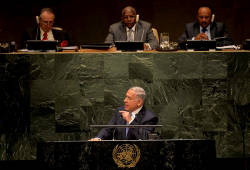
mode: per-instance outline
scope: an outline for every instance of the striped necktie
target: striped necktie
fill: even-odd
[[[48,40],[47,33],[48,32],[44,32],[43,37],[42,41],[43,40]]]

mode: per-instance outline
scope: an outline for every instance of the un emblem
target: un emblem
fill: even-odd
[[[124,168],[128,167],[127,168],[135,167],[138,162],[140,158],[140,150],[137,145],[133,144],[134,145],[128,144],[124,144],[120,145],[116,145],[114,149],[113,150],[113,154],[112,152],[114,162],[118,165],[118,167]]]

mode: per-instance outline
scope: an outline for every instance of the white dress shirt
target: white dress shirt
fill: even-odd
[[[51,29],[48,33],[47,31],[47,40],[55,40]],[[40,40],[44,39],[43,38],[44,31],[40,28]]]
[[[134,41],[135,32],[136,24],[130,29],[127,27],[126,26],[127,37],[127,41],[129,38],[129,34],[131,30],[132,32],[131,31],[132,36],[131,34],[131,40],[129,41]]]
[[[210,26],[209,24],[206,28],[206,32],[205,32],[207,35],[209,40],[211,40],[210,27]],[[202,31],[203,27],[200,26],[200,33],[204,33]]]

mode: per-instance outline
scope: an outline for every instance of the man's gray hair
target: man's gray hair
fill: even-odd
[[[45,12],[52,13],[54,16],[55,18],[55,16],[54,12],[52,8],[42,8],[40,13],[40,17],[43,15],[41,14]]]
[[[143,103],[146,97],[146,94],[144,89],[140,87],[136,86],[133,87],[132,87],[128,90],[132,90],[135,91],[137,98],[141,98],[143,101]]]

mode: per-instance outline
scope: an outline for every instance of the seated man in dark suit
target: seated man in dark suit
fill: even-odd
[[[147,50],[156,49],[159,45],[157,40],[153,33],[152,29],[151,24],[145,21],[140,20],[136,22],[136,11],[133,7],[130,6],[126,7],[122,10],[122,18],[121,16],[122,21],[119,22],[111,25],[109,29],[109,33],[105,39],[105,43],[113,43],[116,41],[140,41],[145,42],[144,49]]]
[[[146,109],[144,105],[144,100],[146,95],[144,90],[140,87],[131,87],[127,92],[124,101],[124,106],[118,108],[116,112],[111,119],[108,124],[111,125],[156,125],[158,121],[158,119],[154,113]],[[129,140],[148,139],[148,134],[153,132],[155,128],[149,127],[144,127],[142,128],[105,128],[101,130],[98,134],[96,138],[90,139],[90,141],[96,141],[104,139],[104,140],[108,139]]]
[[[208,7],[200,7],[197,12],[197,21],[195,22],[189,23],[185,25],[185,31],[180,37],[177,41],[181,44],[185,42],[187,40],[210,40],[214,39],[218,37],[228,37],[228,33],[227,32],[224,24],[220,22],[213,22],[211,9]]]
[[[26,41],[29,40],[58,40],[60,44],[60,46],[68,46],[69,42],[70,43],[68,34],[64,31],[59,28],[60,29],[56,28],[53,27],[55,16],[55,15],[52,9],[50,8],[43,8],[40,15],[37,27],[30,30],[27,30],[23,33],[21,41],[22,48],[25,48]]]

